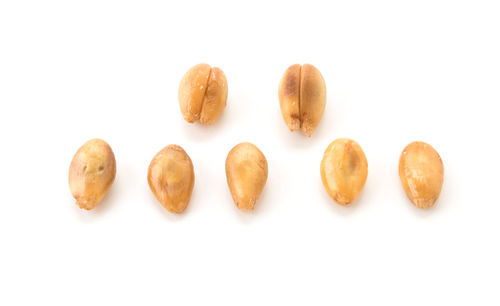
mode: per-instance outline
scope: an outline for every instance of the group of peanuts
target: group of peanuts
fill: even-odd
[[[297,64],[289,67],[285,72],[280,82],[278,93],[281,110],[285,122],[291,131],[302,130],[308,137],[312,134],[322,118],[326,102],[326,87],[323,77],[317,68],[308,64],[301,65]],[[116,161],[111,147],[102,139],[92,139],[81,146],[74,156],[69,169],[69,186],[72,194],[80,208],[90,210],[97,206],[112,185],[116,174]],[[227,79],[221,69],[204,64],[200,64],[189,69],[182,79],[179,87],[178,96],[181,113],[186,121],[192,123],[196,121],[206,125],[214,123],[221,115],[225,107],[228,93]],[[346,205],[353,202],[364,187],[368,172],[367,160],[363,151],[357,142],[346,138],[341,138],[332,142],[327,148],[322,159],[320,169],[323,185],[333,200],[339,204]],[[148,175],[148,183],[157,200],[169,211],[175,213],[182,213],[189,203],[195,181],[192,161],[186,152],[178,145],[168,145],[154,156],[149,166]],[[399,174],[402,186],[411,202],[419,208],[426,208],[432,206],[438,198],[442,187],[444,172],[442,160],[436,150],[424,142],[413,142],[404,148],[399,161]],[[225,166],[228,186],[235,205],[242,210],[252,210],[266,183],[268,174],[267,160],[262,152],[252,143],[239,143],[228,153]]]

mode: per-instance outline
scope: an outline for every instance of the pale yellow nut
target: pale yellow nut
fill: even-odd
[[[207,64],[198,64],[188,70],[181,80],[178,92],[179,103],[182,115],[187,122],[192,123],[199,120],[202,124],[208,125],[214,123],[221,115],[225,107],[228,93],[228,89],[226,77],[222,70],[216,67],[211,67]]]
[[[179,213],[183,212],[189,203],[194,185],[194,171],[192,161],[185,151],[179,145],[169,145],[156,154],[150,164],[148,172],[148,183],[152,192],[160,203],[169,211],[175,213]]]
[[[344,138],[340,138],[332,142],[325,151],[321,164],[320,169],[322,181],[325,188],[333,200],[339,204],[344,205],[352,203],[362,190],[366,181],[368,172],[368,166],[366,157],[362,149],[356,141]]]
[[[323,115],[326,103],[326,84],[319,70],[312,65],[308,64],[301,65],[296,64],[289,67],[285,72],[280,82],[278,93],[282,115],[285,122],[291,131],[298,130],[302,130],[306,135],[310,136],[319,124]]]
[[[400,157],[399,166],[399,174],[402,186],[411,202],[416,206],[420,208],[427,208],[433,206],[440,194],[444,177],[444,168],[441,158],[435,149],[430,145],[426,143],[417,141],[409,144],[403,151]]]
[[[106,142],[100,139],[92,139],[81,146],[74,156],[70,165],[69,172],[69,185],[71,193],[76,200],[77,205],[81,208],[89,210],[97,206],[110,188],[115,178],[116,172],[116,164],[115,157],[111,148]]]
[[[239,209],[247,211],[253,210],[256,201],[259,197],[265,185],[268,174],[268,167],[266,158],[260,150],[254,145],[250,143],[240,143],[233,148],[229,153],[226,160],[226,173],[227,181],[234,203]]]

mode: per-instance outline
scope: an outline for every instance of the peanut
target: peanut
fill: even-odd
[[[198,64],[188,70],[181,80],[178,92],[179,103],[182,115],[187,122],[192,123],[199,120],[202,124],[208,125],[214,123],[221,115],[225,107],[228,93],[228,89],[226,77],[222,70],[216,67],[211,67],[207,64]]]
[[[74,156],[70,165],[69,172],[69,186],[72,194],[75,199],[78,206],[83,209],[90,210],[97,206],[110,188],[115,178],[116,172],[116,161],[111,147],[104,141],[100,139],[92,139],[81,146]]]
[[[148,183],[152,192],[164,208],[173,213],[181,213],[185,210],[189,203],[194,185],[194,171],[192,161],[185,151],[179,145],[168,145],[156,154],[150,164],[148,172]]]
[[[324,153],[320,168],[323,185],[333,200],[339,204],[346,205],[354,201],[361,191],[366,181],[368,172],[368,164],[364,153],[360,146],[354,141],[346,138],[342,138],[334,141],[328,146]]]
[[[426,143],[417,141],[411,143],[405,147],[400,157],[399,166],[399,174],[402,186],[408,197],[413,204],[420,208],[427,208],[433,206],[440,194],[442,187],[444,176],[444,168],[441,158],[435,149],[430,145]]]
[[[233,148],[229,153],[226,160],[226,172],[227,182],[235,205],[241,210],[250,211],[254,209],[255,203],[259,197],[265,185],[268,174],[268,167],[266,158],[260,150],[254,145],[250,143],[240,143]]]
[[[319,70],[312,65],[308,64],[301,65],[296,64],[289,67],[285,72],[280,82],[278,92],[281,110],[284,121],[291,131],[298,130],[302,130],[306,135],[311,136],[319,123],[323,115],[326,103],[326,87],[325,82]]]

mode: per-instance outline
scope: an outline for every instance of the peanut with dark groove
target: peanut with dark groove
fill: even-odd
[[[181,112],[185,120],[190,123],[197,121],[203,124],[208,125],[214,123],[221,115],[225,107],[228,93],[228,89],[226,77],[222,70],[216,67],[211,67],[207,64],[197,64],[186,72],[181,81],[178,92],[178,96]]]
[[[318,125],[323,115],[326,103],[326,86],[323,77],[317,68],[309,64],[300,65],[296,64],[289,67],[285,72],[280,82],[278,92],[281,110],[284,121],[291,131],[297,130],[301,130],[310,137]]]

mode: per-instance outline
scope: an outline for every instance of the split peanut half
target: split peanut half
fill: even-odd
[[[278,92],[281,110],[284,121],[291,131],[298,130],[302,130],[306,135],[310,136],[316,128],[320,121],[323,115],[326,103],[326,87],[325,82],[319,70],[312,65],[308,64],[301,65],[296,64],[289,67],[285,72],[280,82]]]
[[[149,166],[148,175],[148,183],[152,192],[164,208],[173,213],[179,213],[183,212],[189,203],[194,185],[194,171],[192,161],[185,151],[179,145],[169,145],[155,155]]]
[[[344,138],[341,138],[334,141],[328,146],[324,153],[320,168],[322,181],[325,188],[333,200],[339,204],[344,205],[352,203],[360,193],[363,188],[367,178],[368,170],[367,160],[363,151],[356,141]]]
[[[192,123],[199,120],[202,124],[208,125],[214,123],[221,115],[225,107],[228,93],[228,89],[226,77],[222,70],[216,67],[211,67],[207,64],[198,64],[188,70],[181,80],[178,92],[179,103],[182,115],[187,122]]]
[[[226,160],[226,172],[227,182],[234,202],[237,207],[242,210],[249,211],[253,210],[256,201],[259,197],[266,183],[268,172],[267,160],[261,151],[254,145],[250,143],[240,143],[233,148],[229,153]]]
[[[115,157],[111,148],[104,140],[98,139],[92,139],[81,146],[74,156],[70,165],[69,172],[69,184],[70,190],[78,206],[83,209],[90,210],[97,206],[110,188],[115,178],[116,172],[116,164]]]
[[[444,176],[444,168],[441,158],[435,149],[430,145],[426,143],[417,141],[409,144],[403,151],[400,157],[399,166],[399,174],[402,185],[408,197],[413,204],[420,208],[427,208],[433,206],[440,194],[442,187]]]

